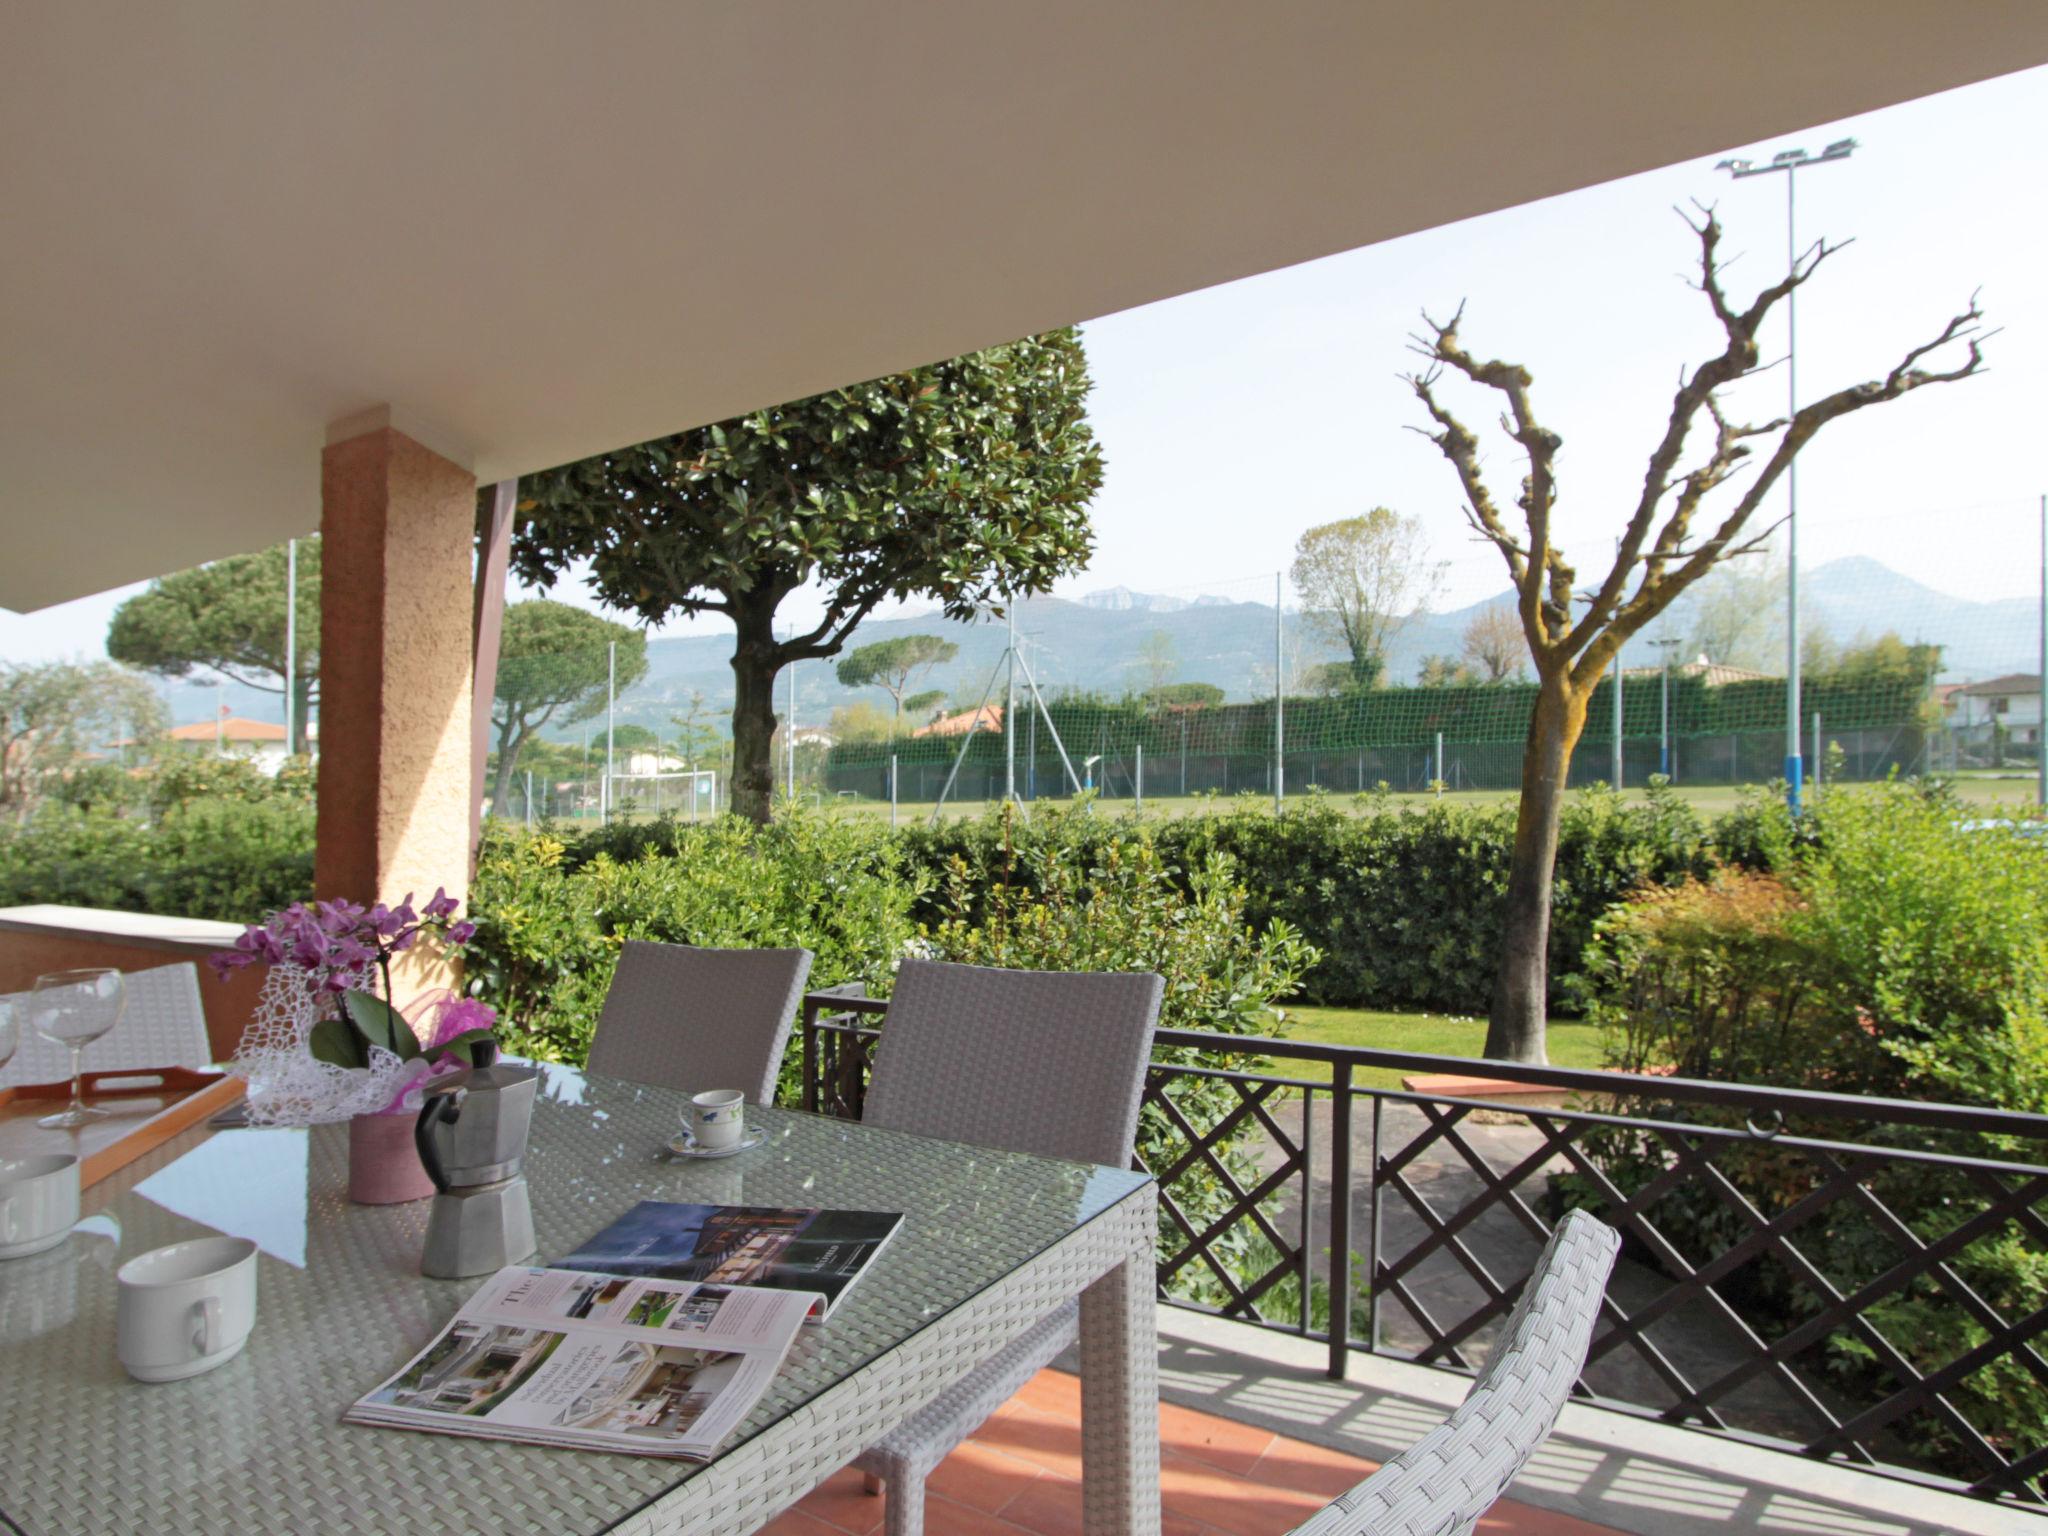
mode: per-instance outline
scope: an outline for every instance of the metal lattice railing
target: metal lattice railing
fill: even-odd
[[[2035,1277],[2048,1269],[2048,1167],[2037,1162],[2048,1116],[1740,1085],[1487,1062],[1493,1099],[1367,1084],[1366,1068],[1422,1075],[1471,1073],[1470,1061],[1161,1029],[1139,1137],[1161,1185],[1161,1299],[1328,1341],[1333,1375],[1360,1348],[1466,1372],[1481,1366],[1542,1244],[1565,1208],[1585,1206],[1622,1232],[1626,1243],[1578,1391],[1605,1406],[2037,1508],[2048,1502],[2048,1359],[2040,1352],[2048,1305]],[[804,1022],[804,1107],[857,1118],[881,1002],[837,992],[808,999]],[[1985,1255],[2028,1256],[2002,1269]]]

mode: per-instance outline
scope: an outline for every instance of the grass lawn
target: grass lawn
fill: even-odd
[[[1283,1038],[1332,1045],[1349,1045],[1456,1057],[1479,1058],[1487,1026],[1485,1019],[1431,1014],[1289,1005],[1284,1010]],[[1598,1028],[1576,1020],[1551,1020],[1547,1031],[1549,1063],[1563,1067],[1598,1068],[1601,1064]],[[1399,1088],[1401,1072],[1382,1068],[1354,1068],[1354,1080],[1362,1085]],[[1328,1082],[1330,1070],[1321,1063],[1274,1062],[1274,1067],[1287,1075]]]

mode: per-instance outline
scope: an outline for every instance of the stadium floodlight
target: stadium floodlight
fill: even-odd
[[[1804,771],[1800,724],[1801,692],[1801,632],[1798,579],[1798,524],[1797,457],[1786,465],[1788,511],[1786,520],[1787,564],[1787,696],[1785,772],[1788,806],[1795,815],[1800,811]],[[1797,170],[1846,159],[1860,146],[1854,138],[1845,138],[1830,142],[1817,158],[1800,148],[1779,151],[1766,166],[1734,158],[1721,161],[1715,169],[1727,171],[1737,180],[1780,172],[1785,173],[1787,262],[1788,275],[1797,271],[1795,186]],[[1796,360],[1796,288],[1785,293],[1788,332],[1787,361],[1788,420],[1796,416],[1798,398]]]

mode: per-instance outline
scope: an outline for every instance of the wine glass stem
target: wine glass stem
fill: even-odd
[[[70,1112],[74,1114],[82,1113],[84,1106],[82,1092],[82,1047],[75,1043],[70,1046],[72,1059],[72,1074]]]

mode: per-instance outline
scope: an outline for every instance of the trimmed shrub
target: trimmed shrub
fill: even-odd
[[[1409,1007],[1483,1016],[1490,1001],[1516,807],[1510,803],[1486,807],[1440,804],[1421,810],[1396,810],[1382,798],[1355,815],[1314,794],[1276,818],[1261,804],[1226,805],[1204,814],[1143,822],[1167,864],[1181,871],[1198,868],[1211,852],[1229,855],[1246,894],[1245,920],[1254,931],[1283,920],[1319,952],[1321,959],[1302,979],[1302,1000],[1337,1006]],[[1704,874],[1712,862],[1706,826],[1689,804],[1664,789],[1635,804],[1603,790],[1588,790],[1569,799],[1561,830],[1552,919],[1551,982],[1554,1007],[1568,1007],[1593,923],[1610,905],[1637,887]],[[999,815],[900,833],[912,863],[941,874],[958,860],[971,887],[992,890],[1005,860]],[[1034,807],[1031,826],[1051,826],[1087,860],[1131,826],[1133,819]],[[920,915],[938,916],[929,897]],[[1028,865],[1015,876],[1029,885]]]
[[[1604,919],[1587,958],[1585,992],[1617,1066],[1668,1058],[1686,1075],[1849,1093],[2048,1112],[2048,846],[2021,827],[1982,820],[1938,789],[1895,784],[1869,790],[1829,790],[1795,829],[1785,813],[1756,808],[1745,827],[1755,857],[1774,874],[1729,872],[1709,883],[1639,893]],[[1863,1314],[1894,1350],[1928,1373],[1989,1342],[1989,1330],[1936,1279],[1924,1276]],[[1961,1376],[1944,1393],[1974,1429],[2015,1459],[2048,1444],[2048,1385],[2010,1356]],[[2031,1318],[2048,1306],[2048,1250],[2035,1225],[2010,1222],[1979,1235],[1948,1260],[1960,1280],[2010,1321]],[[1908,1256],[1882,1218],[1846,1199],[1798,1230],[1794,1242],[1840,1294],[1854,1293]],[[1986,1189],[1966,1172],[1903,1161],[1866,1175],[1867,1188],[1921,1243],[1936,1243],[1984,1207]],[[1728,1146],[1715,1165],[1767,1220],[1815,1195],[1827,1169],[1796,1149],[1763,1141]],[[1775,1258],[1759,1257],[1719,1283],[1766,1337],[1779,1336],[1819,1313],[1823,1300]],[[1746,1228],[1703,1180],[1686,1179],[1656,1203],[1651,1219],[1694,1265],[1723,1252]],[[1839,1329],[1800,1354],[1795,1363],[1858,1402],[1876,1402],[1898,1383],[1867,1339]],[[1892,1455],[1971,1479],[1981,1470],[1953,1424],[1922,1412],[1890,1426]],[[1670,1151],[1642,1133],[1611,1128],[1588,1144],[1625,1195],[1665,1176]],[[2038,1163],[2042,1145],[1894,1127],[1856,1130],[1857,1140]],[[1843,1135],[1844,1123],[1815,1117],[1786,1130],[1826,1139]],[[1598,1206],[1584,1180],[1561,1179],[1566,1199]]]

